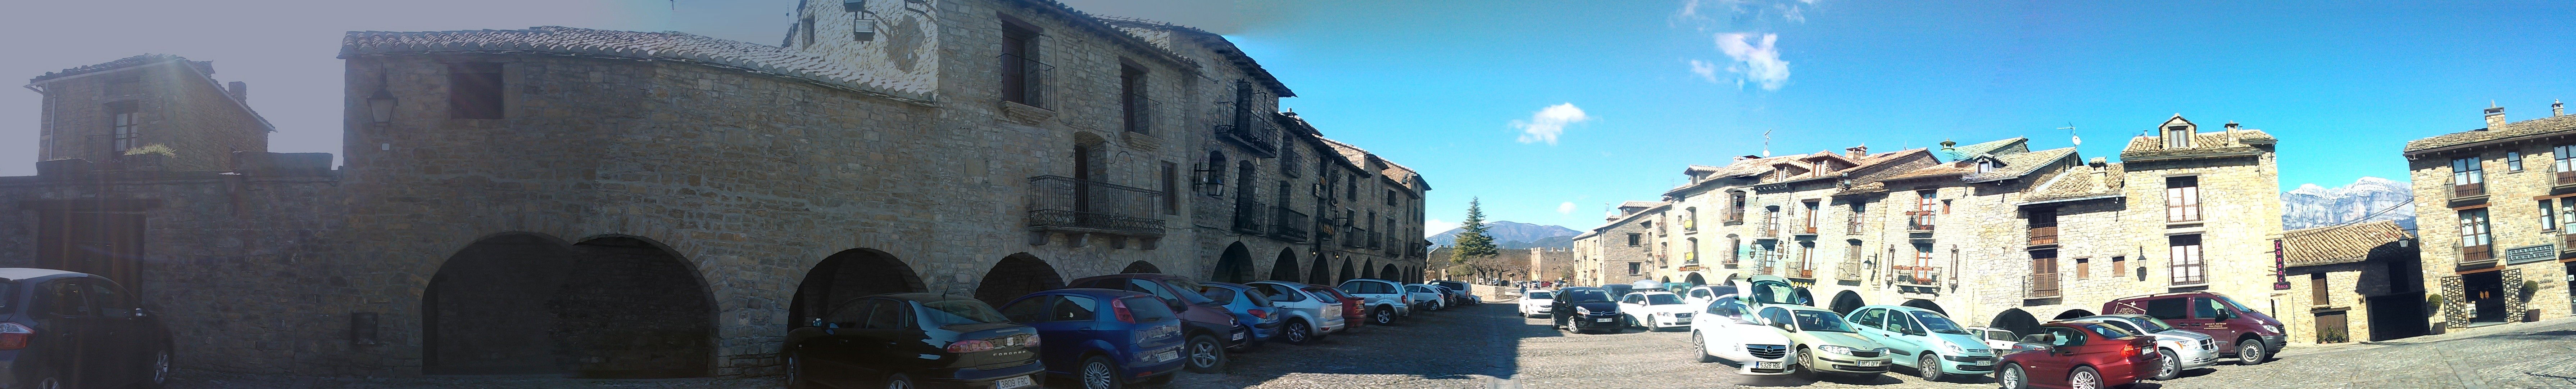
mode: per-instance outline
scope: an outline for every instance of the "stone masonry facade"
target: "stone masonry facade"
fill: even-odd
[[[2504,107],[2485,108],[2485,127],[2409,141],[2402,154],[2409,163],[2416,208],[2421,225],[2423,289],[2439,294],[2441,325],[2460,328],[2475,322],[2521,321],[2533,310],[2542,318],[2576,315],[2576,297],[2571,297],[2570,281],[2576,281],[2576,237],[2567,225],[2576,208],[2576,166],[2567,162],[2576,157],[2576,116],[2566,115],[2562,104],[2553,104],[2547,117],[2518,121],[2508,121]]]

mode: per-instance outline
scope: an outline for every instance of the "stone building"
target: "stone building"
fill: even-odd
[[[2576,116],[2565,115],[2562,103],[2554,103],[2549,117],[2514,122],[2507,120],[2503,107],[2485,108],[2486,127],[2409,141],[2403,151],[2411,170],[2415,205],[2421,226],[2445,226],[2442,233],[2424,233],[2422,256],[2425,290],[2443,298],[2438,310],[2449,327],[2468,326],[2472,323],[2518,321],[2535,309],[2540,317],[2568,316],[2576,303],[2569,293],[2576,281],[2576,237],[2565,224],[2576,215],[2576,167]]]
[[[2421,266],[2412,235],[2390,220],[2284,231],[2282,235],[2285,270],[2289,287],[2284,307],[2305,309],[2282,309],[2288,314],[2276,315],[2289,328],[2292,342],[2323,343],[2381,340],[2420,335],[2426,328],[2426,315],[2415,309],[2422,300]]]
[[[1580,285],[1599,285],[1630,282],[1650,276],[1658,255],[1652,237],[1655,233],[1651,223],[1670,207],[1670,203],[1628,201],[1622,203],[1604,226],[1594,228],[1574,237],[1573,283]]]
[[[51,266],[116,275],[172,324],[181,368],[310,375],[569,374],[591,378],[775,375],[784,331],[854,296],[922,290],[999,301],[1084,276],[1149,270],[1217,280],[1274,279],[1326,282],[1366,275],[1419,274],[1422,176],[1374,154],[1343,152],[1300,118],[1273,109],[1288,90],[1219,36],[1183,27],[1104,19],[1042,0],[963,0],[935,2],[807,2],[779,47],[688,35],[547,27],[513,30],[348,33],[344,39],[344,165],[332,170],[329,155],[276,154],[245,147],[218,160],[159,170],[114,164],[98,169],[70,169],[86,159],[45,161],[38,176],[0,178],[0,193],[22,204],[0,220],[0,249],[34,254],[7,266]],[[1381,232],[1362,247],[1332,248],[1322,236],[1338,224]],[[1279,218],[1296,209],[1355,212],[1375,219]],[[82,101],[73,77],[59,77],[48,101]],[[186,129],[211,140],[250,127],[207,125]],[[197,147],[171,144],[182,161]],[[1244,212],[1264,223],[1240,229]],[[1279,207],[1239,207],[1245,199]]]
[[[1572,277],[1574,266],[1571,262],[1574,256],[1571,248],[1562,248],[1539,247],[1527,249],[1529,276],[1524,279],[1546,280],[1568,279]]]
[[[268,134],[275,129],[248,106],[247,84],[234,81],[225,86],[215,79],[212,61],[192,61],[175,55],[147,54],[49,73],[31,79],[27,87],[43,95],[39,112],[37,147],[39,161],[78,159],[89,163],[50,166],[75,169],[107,164],[131,165],[136,170],[181,171],[212,171],[229,169],[233,152],[266,152]],[[147,155],[127,157],[153,145],[171,150],[169,156]]]

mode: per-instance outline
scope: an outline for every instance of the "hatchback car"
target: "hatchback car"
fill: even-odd
[[[1081,278],[1067,284],[1072,287],[1119,289],[1147,293],[1166,300],[1170,308],[1180,315],[1184,323],[1190,371],[1211,372],[1221,370],[1227,359],[1226,351],[1247,348],[1251,345],[1250,327],[1239,320],[1227,309],[1200,293],[1198,284],[1185,277],[1165,274],[1129,273]]]
[[[1730,295],[1713,296],[1699,316],[1690,325],[1691,341],[1697,352],[1696,361],[1706,363],[1724,359],[1738,363],[1736,374],[1751,375],[1780,375],[1790,373],[1788,351],[1792,343],[1785,335],[1761,322],[1759,316],[1751,314],[1741,302]]]
[[[1978,338],[1991,349],[2000,353],[2009,352],[2018,342],[2019,336],[2012,331],[1998,328],[1970,326],[1964,328],[1970,335]]]
[[[1311,285],[1304,289],[1310,294],[1320,296],[1330,296],[1339,300],[1345,321],[1346,326],[1335,332],[1352,332],[1367,325],[1372,317],[1367,311],[1366,300],[1349,294],[1341,289],[1316,285]]]
[[[1555,295],[1554,291],[1542,289],[1527,290],[1517,303],[1517,312],[1524,317],[1535,317],[1548,314],[1548,309]]]
[[[1705,306],[1718,296],[1732,295],[1738,292],[1737,288],[1732,285],[1699,285],[1687,289],[1680,293],[1685,303],[1691,306],[1698,307]]]
[[[782,346],[789,387],[807,387],[817,383],[837,387],[966,387],[1004,389],[1034,387],[1044,367],[1036,349],[1041,342],[1036,328],[1014,323],[984,303],[970,297],[929,293],[899,293],[867,296],[840,303],[788,333]]]
[[[1700,310],[1684,304],[1679,296],[1669,292],[1657,290],[1653,291],[1631,293],[1619,299],[1619,311],[1629,325],[1644,327],[1650,331],[1660,331],[1666,328],[1685,327],[1692,323],[1693,315]]]
[[[1416,307],[1427,307],[1426,311],[1444,310],[1447,306],[1447,294],[1444,288],[1427,284],[1404,284],[1404,288],[1408,293],[1409,298],[1408,303],[1415,304]]]
[[[1617,332],[1624,328],[1617,304],[1602,288],[1592,287],[1573,287],[1561,291],[1552,302],[1550,310],[1555,327],[1578,333],[1597,331]]]
[[[1209,298],[1235,315],[1236,320],[1251,327],[1252,332],[1249,342],[1256,348],[1272,339],[1280,326],[1284,324],[1284,317],[1276,315],[1278,308],[1257,290],[1247,285],[1221,282],[1200,283],[1200,294]]]
[[[1114,389],[1129,383],[1151,380],[1166,380],[1183,366],[1181,320],[1158,298],[1139,292],[1093,288],[1069,288],[1043,291],[1020,297],[1004,305],[999,312],[1011,321],[1038,329],[1039,341],[1030,342],[1038,345],[1040,358],[1049,373],[1072,377],[1083,389]]]
[[[1282,322],[1274,338],[1291,344],[1305,344],[1322,339],[1328,334],[1342,329],[1346,321],[1340,299],[1329,295],[1316,295],[1306,289],[1320,287],[1299,283],[1283,281],[1259,281],[1245,284],[1259,291],[1276,309],[1272,315],[1279,317]]]
[[[1448,289],[1450,296],[1449,306],[1459,306],[1474,305],[1481,302],[1479,298],[1474,295],[1469,284],[1461,281],[1438,280],[1425,283]]]
[[[2170,380],[2180,376],[2182,371],[2214,365],[2218,356],[2215,340],[2206,334],[2175,328],[2158,319],[2149,316],[2134,314],[2113,314],[2082,317],[2067,320],[2104,323],[2128,332],[2142,334],[2155,337],[2161,363],[2157,367],[2151,379],[2158,380]]]
[[[1861,307],[1846,315],[1846,319],[1857,328],[1862,336],[1876,342],[1898,356],[1891,360],[1897,365],[1914,368],[1926,381],[1938,381],[1958,375],[1984,375],[1993,373],[1997,354],[1982,341],[1940,313],[1914,307],[1878,305]]]
[[[1793,342],[1790,357],[1793,369],[1821,373],[1878,374],[1887,371],[1891,356],[1888,349],[1862,336],[1840,316],[1829,310],[1793,305],[1775,305],[1757,308],[1763,322],[1779,331]]]
[[[167,382],[171,370],[172,338],[158,314],[139,307],[137,299],[111,280],[91,274],[49,269],[25,268],[0,268],[0,308],[11,312],[0,316],[0,377],[9,378],[8,387],[59,388],[124,387],[130,385],[157,387]]]
[[[2164,321],[2175,327],[2208,335],[2218,341],[2217,348],[2224,355],[2237,357],[2240,364],[2251,365],[2263,363],[2287,346],[2282,322],[2220,294],[2211,292],[2179,292],[2121,298],[2105,303],[2101,311],[2106,314],[2144,314]]]
[[[2071,322],[2052,322],[2041,326],[2038,333],[2024,336],[2023,343],[2016,344],[2015,351],[2004,356],[1995,378],[2001,387],[2008,389],[2047,388],[2102,388],[2128,385],[2151,373],[2158,360],[2153,338],[2125,332],[2101,323]]]
[[[1364,307],[1368,315],[1368,323],[1376,325],[1389,325],[1394,323],[1397,317],[1410,315],[1413,309],[1420,308],[1410,304],[1409,293],[1403,288],[1403,284],[1393,281],[1378,279],[1353,279],[1339,284],[1339,289],[1346,293],[1366,300]]]

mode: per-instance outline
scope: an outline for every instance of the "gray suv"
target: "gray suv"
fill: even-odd
[[[1314,296],[1303,290],[1312,286],[1307,284],[1284,281],[1258,281],[1245,284],[1263,293],[1285,317],[1285,322],[1279,329],[1275,338],[1291,344],[1305,344],[1322,339],[1332,332],[1343,330],[1346,326],[1345,320],[1339,299],[1333,296]]]

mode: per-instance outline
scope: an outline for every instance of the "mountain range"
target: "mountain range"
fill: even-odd
[[[1506,221],[1486,222],[1487,234],[1493,238],[1497,247],[1501,249],[1552,248],[1572,248],[1571,238],[1580,232],[1563,226],[1530,224]],[[1426,239],[1438,246],[1451,246],[1455,244],[1456,236],[1464,231],[1463,228],[1454,228]]]
[[[2375,177],[2363,177],[2350,184],[2330,188],[2308,183],[2281,194],[2283,228],[2287,230],[2335,225],[2362,221],[2395,220],[2405,229],[2415,229],[2415,208],[2408,203],[2413,197],[2410,183]]]

